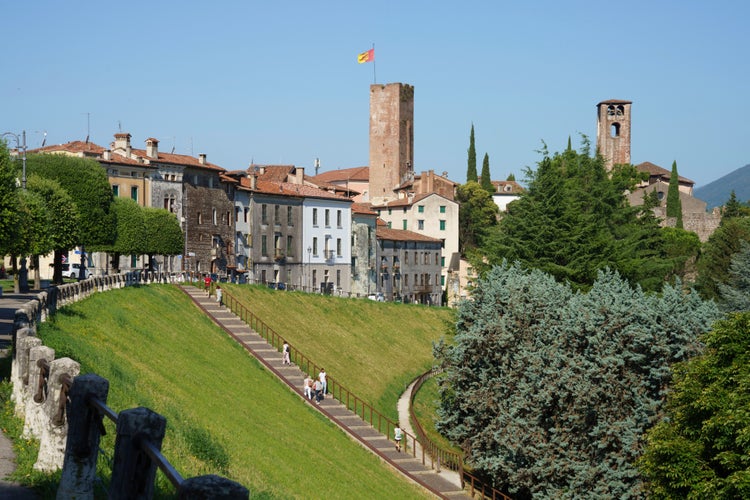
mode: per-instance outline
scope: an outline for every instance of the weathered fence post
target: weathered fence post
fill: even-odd
[[[29,360],[28,371],[29,375],[24,396],[26,400],[25,410],[24,425],[22,436],[26,438],[31,437],[38,439],[41,437],[43,427],[46,425],[46,418],[44,412],[44,403],[49,388],[42,375],[41,370],[38,364],[41,359],[49,363],[53,361],[55,356],[55,350],[46,346],[40,345],[34,347],[29,350]]]
[[[103,427],[102,422],[103,416],[94,408],[88,404],[88,400],[95,399],[106,404],[109,386],[109,381],[95,374],[86,374],[75,378],[69,394],[69,402],[66,409],[68,425],[68,436],[66,444],[62,473],[57,493],[57,500],[63,500],[74,498],[84,500],[94,498],[94,483],[96,476],[96,466],[100,439]]]
[[[27,333],[31,331],[28,327],[18,331],[18,338],[14,347],[14,352],[15,358],[12,363],[11,376],[13,383],[13,389],[12,398],[15,403],[15,412],[16,416],[24,416],[27,402],[27,385],[29,381],[29,353],[32,348],[43,345],[41,339],[33,336],[21,336],[21,332]]]
[[[244,500],[249,498],[249,490],[240,484],[223,477],[215,475],[207,475],[185,479],[178,490],[178,500]]]
[[[52,472],[62,468],[64,461],[67,433],[67,424],[64,417],[66,408],[67,390],[63,390],[63,376],[67,376],[71,380],[80,373],[80,364],[68,357],[58,359],[49,363],[48,394],[43,405],[43,410],[45,418],[44,424],[41,429],[40,446],[37,460],[34,465],[34,469],[47,472]]]
[[[123,500],[152,498],[154,491],[154,482],[157,465],[151,461],[146,453],[139,445],[140,440],[148,440],[160,451],[166,428],[166,418],[147,408],[140,407],[121,411],[118,416],[113,469],[108,493],[110,500]]]

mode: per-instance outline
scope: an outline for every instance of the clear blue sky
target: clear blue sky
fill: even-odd
[[[596,103],[609,99],[633,100],[632,162],[650,161],[668,169],[676,159],[679,172],[702,186],[750,162],[749,36],[750,1],[502,1],[244,1],[139,1],[121,2],[40,0],[4,2],[2,30],[4,69],[0,82],[0,132],[26,130],[29,147],[38,147],[46,130],[48,144],[85,139],[90,120],[90,140],[106,147],[120,129],[132,134],[134,147],[144,148],[147,137],[160,139],[160,150],[196,155],[204,152],[209,160],[229,170],[246,168],[249,163],[299,165],[311,172],[314,158],[320,158],[322,171],[368,164],[369,87],[376,73],[378,83],[404,82],[415,86],[415,171],[447,171],[452,181],[465,182],[470,125],[475,125],[478,164],[488,152],[493,179],[504,179],[513,172],[520,181],[524,166],[536,166],[543,140],[551,152],[563,150],[570,135],[577,146],[582,133],[596,140]],[[356,64],[356,55],[375,43],[375,63]]]

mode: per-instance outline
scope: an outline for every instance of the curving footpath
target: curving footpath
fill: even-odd
[[[2,432],[0,432],[0,498],[10,500],[30,500],[39,498],[37,494],[32,490],[6,480],[7,476],[14,472],[16,468],[16,459],[11,440]],[[22,305],[35,297],[37,293],[19,294],[7,293],[3,292],[0,302],[0,357],[10,356],[10,351],[15,313]]]
[[[181,289],[192,298],[195,304],[207,314],[218,325],[257,359],[272,373],[288,385],[304,402],[323,414],[364,447],[378,456],[411,481],[423,487],[440,498],[471,498],[447,473],[451,471],[436,472],[416,458],[422,453],[398,453],[390,440],[342,404],[329,396],[318,405],[304,397],[301,388],[305,374],[295,365],[283,365],[281,353],[269,344],[238,317],[225,307],[219,305],[213,297],[209,298],[203,290],[189,285],[182,285]],[[406,423],[399,409],[399,423],[408,433],[408,402],[407,400]]]

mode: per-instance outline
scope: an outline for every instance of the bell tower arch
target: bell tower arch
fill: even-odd
[[[600,154],[605,158],[607,170],[611,170],[615,164],[631,164],[631,101],[621,100],[607,100],[597,104],[598,125],[597,130],[597,148]]]

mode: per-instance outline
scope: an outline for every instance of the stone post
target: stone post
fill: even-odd
[[[11,372],[11,380],[13,384],[12,400],[15,402],[15,414],[20,417],[25,413],[27,386],[29,378],[29,354],[31,349],[38,346],[41,346],[42,342],[38,337],[26,335],[32,330],[28,328],[24,328],[17,332],[18,337],[14,345],[14,350],[15,358],[12,363]]]
[[[68,436],[66,444],[62,473],[57,493],[57,500],[66,500],[71,498],[82,499],[94,499],[94,484],[96,476],[96,468],[103,417],[97,410],[88,405],[89,399],[96,399],[106,404],[109,386],[109,381],[95,374],[86,374],[75,378],[69,396],[69,402],[66,409],[68,428]]]
[[[181,484],[178,490],[178,500],[245,500],[249,498],[249,490],[240,484],[225,478],[214,475],[207,475],[187,479]]]
[[[154,482],[157,466],[138,445],[141,440],[148,440],[160,451],[166,428],[166,419],[162,416],[147,408],[141,407],[122,411],[118,416],[113,468],[108,495],[110,500],[123,500],[152,498],[154,491]]]
[[[40,439],[43,427],[45,426],[44,404],[47,394],[43,394],[43,399],[37,403],[34,398],[37,393],[40,381],[40,369],[37,364],[40,359],[43,359],[50,363],[54,360],[55,355],[55,351],[47,346],[40,345],[29,349],[29,366],[28,364],[29,375],[24,396],[26,400],[25,410],[24,427],[22,435],[25,438],[34,437]],[[46,392],[49,393],[49,385]]]
[[[80,373],[80,364],[69,358],[60,358],[50,363],[50,369],[47,398],[43,405],[45,419],[41,431],[40,445],[37,460],[34,465],[34,469],[46,472],[52,472],[62,468],[64,459],[68,427],[66,419],[63,418],[61,423],[57,423],[56,420],[62,404],[62,409],[67,406],[65,400],[61,401],[61,397],[67,397],[61,393],[62,385],[61,375],[66,374],[72,379]]]

